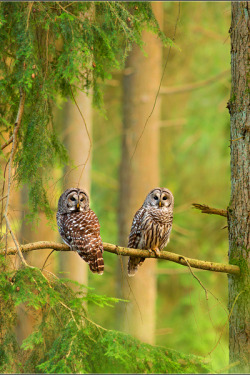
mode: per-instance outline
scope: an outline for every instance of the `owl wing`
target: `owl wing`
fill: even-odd
[[[92,272],[96,272],[102,274],[104,270],[104,263],[102,254],[103,252],[103,244],[100,235],[100,225],[97,217],[91,209],[85,212],[77,212],[65,215],[65,219],[63,223],[64,240],[72,249],[78,253],[81,258],[89,264],[89,267]]]
[[[145,208],[141,207],[136,213],[134,216],[133,220],[129,237],[128,246],[128,248],[134,248],[134,249],[138,248],[139,243],[142,237],[142,232],[144,228],[144,216],[146,212]]]
[[[135,248],[133,249],[139,248],[139,245],[143,235],[143,231],[145,226],[144,224],[145,222],[144,218],[146,214],[146,211],[144,207],[141,207],[136,213],[133,219],[133,220],[129,237],[128,246],[128,248]],[[142,264],[144,262],[145,258],[137,257],[129,257],[128,264],[128,275],[133,277],[138,269],[138,266]]]

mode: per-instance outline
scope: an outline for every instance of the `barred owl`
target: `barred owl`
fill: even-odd
[[[82,259],[88,263],[91,271],[99,274],[103,274],[104,268],[104,263],[102,254],[103,252],[103,244],[100,235],[100,225],[97,217],[93,211],[89,207],[89,198],[87,194],[84,190],[76,188],[69,188],[59,197],[57,216],[56,214],[59,232],[63,240],[72,250],[77,252]]]
[[[148,194],[141,208],[136,213],[133,219],[131,230],[129,237],[128,248],[143,249],[147,249],[154,252],[159,256],[160,251],[166,246],[169,240],[170,234],[172,228],[173,214],[174,198],[171,192],[166,188],[155,188]],[[128,275],[133,277],[138,269],[138,265],[142,265],[145,259],[146,258],[134,257],[130,257],[128,263]]]

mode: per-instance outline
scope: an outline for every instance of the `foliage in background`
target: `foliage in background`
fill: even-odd
[[[115,331],[109,331],[95,324],[89,319],[83,306],[84,300],[97,305],[100,313],[103,306],[112,306],[118,300],[85,292],[85,286],[75,283],[79,289],[75,293],[71,287],[72,281],[65,279],[59,279],[50,273],[44,275],[38,268],[22,268],[17,271],[8,271],[9,267],[1,255],[0,260],[0,369],[2,373],[120,373],[209,373],[209,367],[202,359],[192,355],[188,356],[162,347],[156,347],[142,343],[128,335]],[[15,337],[16,309],[19,305],[25,306],[33,315],[36,321],[31,334],[19,345]]]
[[[28,184],[29,192],[30,214],[31,219],[40,210],[44,210],[47,216],[51,217],[52,213],[46,191],[52,168],[59,162],[63,165],[67,162],[67,153],[65,148],[61,143],[57,134],[58,129],[54,126],[52,108],[59,94],[63,99],[70,96],[77,87],[87,93],[93,87],[94,104],[98,107],[103,109],[101,85],[104,80],[111,77],[111,72],[123,66],[126,57],[134,42],[142,47],[141,34],[143,29],[148,28],[157,33],[166,45],[169,41],[159,29],[157,22],[153,14],[150,3],[144,2],[32,2],[0,2],[0,93],[1,97],[0,116],[0,124],[2,144],[12,135],[19,102],[19,93],[20,87],[26,95],[22,125],[18,135],[18,151],[15,158],[16,172],[16,177],[19,183]]]
[[[225,218],[208,215],[204,215],[191,208],[193,202],[205,203],[213,207],[226,209],[230,198],[230,151],[229,147],[230,131],[229,115],[226,107],[230,94],[230,39],[228,33],[230,25],[230,3],[197,2],[181,2],[180,16],[175,42],[180,49],[171,49],[162,87],[178,87],[206,80],[224,71],[229,71],[223,77],[199,89],[168,95],[161,95],[162,121],[160,131],[160,185],[168,187],[174,193],[175,203],[173,229],[167,250],[179,253],[192,258],[227,263],[228,239]],[[211,272],[194,271],[205,286],[215,294],[219,301],[209,294],[209,299],[206,303],[204,291],[187,269],[169,262],[158,261],[159,274],[157,278],[158,289],[156,343],[160,345],[167,345],[177,350],[181,347],[183,351],[211,358],[214,372],[228,365],[227,285],[227,276]],[[104,100],[109,117],[106,122],[96,111],[94,121],[94,143],[93,154],[92,185],[93,207],[100,220],[103,241],[117,243],[117,226],[118,174],[120,158],[122,83],[122,75],[116,74],[117,85],[106,86]],[[113,277],[116,264],[119,272],[123,274],[123,283],[127,282],[126,270],[120,268],[120,260],[107,253],[105,257],[109,266],[103,276],[103,281],[90,276],[90,282],[103,293],[115,293],[117,286]],[[174,32],[178,11],[178,3],[165,1],[164,30],[165,34],[171,37]],[[90,311],[99,323],[111,329],[114,320],[120,318],[104,309],[102,316],[96,315],[94,305]],[[165,64],[168,53],[168,49],[164,50],[163,64]],[[213,352],[209,354],[219,339],[221,340]],[[221,338],[220,337],[224,324],[226,325]],[[183,330],[183,321],[188,322]]]

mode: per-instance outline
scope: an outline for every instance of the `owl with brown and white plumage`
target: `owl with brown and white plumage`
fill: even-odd
[[[149,192],[141,208],[136,213],[133,219],[132,225],[129,237],[128,248],[141,249],[147,249],[153,251],[158,255],[162,249],[166,246],[169,241],[172,227],[173,217],[174,197],[170,190],[166,188],[155,188]],[[140,257],[129,257],[128,266],[128,275],[133,277],[138,269],[138,265],[142,265],[145,259]]]
[[[103,249],[103,244],[100,235],[100,225],[97,217],[93,211],[89,208],[89,199],[88,194],[84,190],[77,188],[69,188],[60,197],[58,202],[57,221],[59,232],[63,240],[72,250],[77,252],[82,259],[87,262],[91,271],[95,273],[102,274],[104,270]]]

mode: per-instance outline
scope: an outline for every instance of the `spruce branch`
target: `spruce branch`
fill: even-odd
[[[190,267],[211,271],[218,272],[226,273],[236,275],[240,275],[240,269],[238,266],[234,265],[218,263],[189,258],[183,256],[178,254],[166,251],[161,251],[159,256],[146,250],[135,249],[122,247],[113,244],[107,243],[103,243],[104,249],[105,251],[119,255],[128,256],[140,257],[145,258],[155,258],[167,260],[186,266],[190,265]],[[25,253],[30,251],[46,249],[53,249],[57,251],[71,251],[71,249],[65,244],[47,241],[41,241],[22,245],[20,245],[20,250]],[[13,255],[17,254],[17,250],[14,248],[8,248],[6,255]],[[6,253],[1,250],[0,255],[4,255]]]
[[[213,208],[203,204],[193,203],[194,208],[198,209],[199,210],[203,213],[209,214],[218,215],[222,216],[227,217],[227,210]]]
[[[8,146],[9,144],[13,142],[13,134],[9,139],[9,140],[4,143],[1,147],[1,151],[2,150]]]

